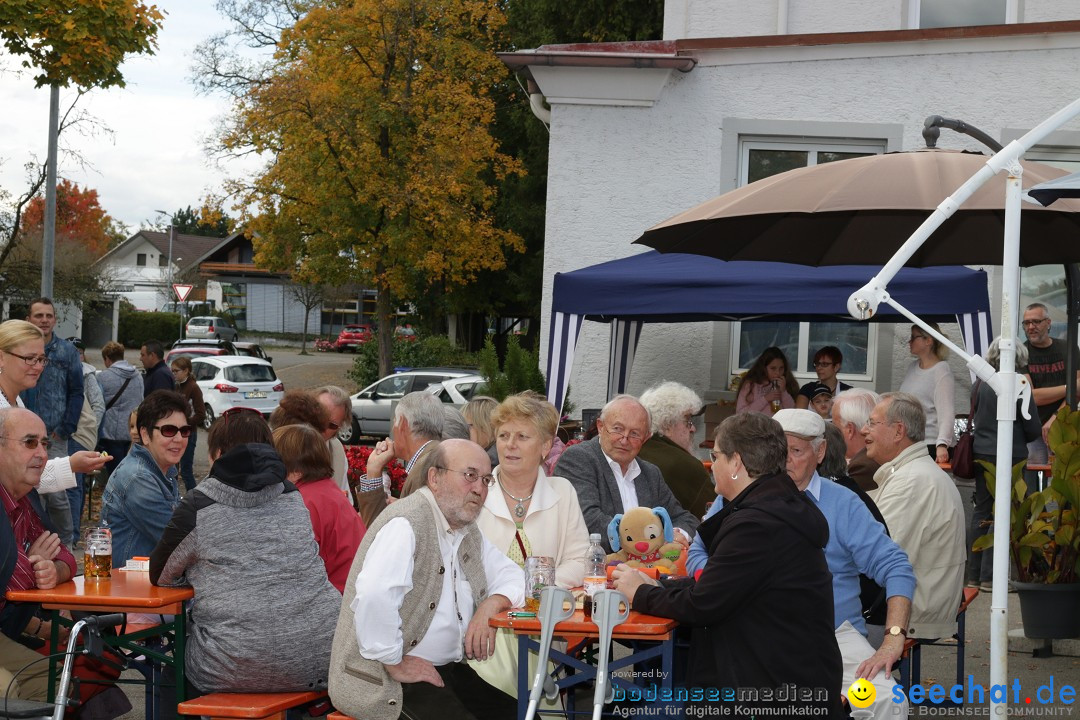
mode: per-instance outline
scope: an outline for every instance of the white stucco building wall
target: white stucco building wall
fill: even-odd
[[[1080,95],[1080,23],[1028,30],[1022,26],[962,32],[865,33],[856,40],[801,38],[724,43],[724,36],[775,34],[776,3],[738,3],[733,0],[668,0],[665,18],[667,45],[657,43],[657,57],[694,57],[698,64],[689,72],[634,68],[599,68],[580,58],[532,64],[528,69],[551,108],[542,337],[547,338],[553,275],[644,251],[631,243],[652,225],[738,185],[741,162],[739,144],[746,138],[823,141],[870,140],[891,151],[923,148],[922,121],[932,113],[963,119],[1008,142]],[[730,378],[730,326],[726,323],[645,325],[628,389],[633,394],[662,379],[681,381],[704,395],[724,388]],[[877,4],[835,0],[789,0],[785,3],[791,32],[902,30],[909,0]],[[571,378],[571,397],[578,408],[601,406],[606,396],[608,325],[584,323]],[[904,342],[909,328],[884,326],[877,339],[877,359],[866,385],[883,392],[897,387],[909,360]],[[1030,0],[1013,9],[1024,19],[1041,22],[1080,18],[1080,6],[1061,0]],[[1074,121],[1050,140],[1055,151],[1080,152],[1080,123]],[[983,150],[975,140],[943,130],[939,146]],[[966,411],[966,372],[956,363],[958,410]],[[558,55],[560,46],[547,46],[536,53]],[[601,56],[621,48],[594,46]]]

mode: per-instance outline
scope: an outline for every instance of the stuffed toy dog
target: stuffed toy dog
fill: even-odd
[[[633,567],[658,568],[670,573],[675,573],[682,546],[674,540],[673,527],[668,511],[662,507],[651,508],[636,507],[623,514],[616,514],[608,525],[608,539],[614,552],[607,556],[608,563],[625,563]]]

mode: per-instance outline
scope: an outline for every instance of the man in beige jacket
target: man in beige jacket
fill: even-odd
[[[906,552],[914,570],[917,584],[911,616],[910,637],[927,638],[950,637],[956,632],[956,616],[961,596],[966,558],[964,513],[961,499],[953,481],[927,453],[924,441],[925,416],[918,398],[906,393],[886,393],[875,407],[862,431],[866,439],[868,457],[882,465],[873,477],[878,487],[868,493],[883,515],[892,537]]]

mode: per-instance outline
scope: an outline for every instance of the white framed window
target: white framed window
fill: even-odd
[[[960,27],[984,25],[1011,24],[1019,22],[1019,10],[1020,0],[908,0],[908,27],[922,29],[946,27]]]
[[[777,346],[784,352],[796,376],[801,382],[816,377],[812,365],[813,356],[822,346],[838,347],[843,355],[841,378],[847,381],[872,381],[878,341],[878,328],[870,323],[769,321],[732,322],[731,365],[733,374],[747,370],[766,347]],[[793,139],[752,135],[740,138],[739,159],[739,186],[792,169],[880,153],[887,149],[887,140],[870,138],[847,139],[843,138]]]

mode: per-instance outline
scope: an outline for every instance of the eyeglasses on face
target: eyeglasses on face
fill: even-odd
[[[635,444],[643,442],[644,436],[639,432],[635,430],[627,431],[624,427],[617,425],[609,427],[605,425],[602,429],[611,436],[617,439],[626,439]]]
[[[4,352],[7,354],[20,359],[29,367],[39,365],[43,368],[49,364],[49,359],[45,355],[35,356],[26,356],[4,350]]]
[[[1021,325],[1025,328],[1030,328],[1037,327],[1050,320],[1050,318],[1042,318],[1044,319],[1032,320],[1026,320],[1022,321]]]
[[[170,424],[154,426],[152,428],[158,430],[161,435],[166,438],[173,438],[178,432],[182,438],[189,438],[193,430],[191,425],[178,426]]]
[[[495,477],[491,474],[481,475],[473,470],[460,471],[440,466],[435,466],[440,470],[448,472],[452,472],[464,476],[467,482],[471,484],[481,479],[487,487],[491,487],[495,485],[496,481]]]
[[[813,367],[818,368],[831,367],[836,363],[826,360],[813,361]]]
[[[0,436],[0,439],[11,439],[20,444],[29,450],[35,450],[40,446],[47,451],[51,446],[53,442],[43,437],[28,436],[21,438],[15,438],[8,436]]]
[[[890,421],[868,419],[865,425],[865,427],[872,429],[877,426],[884,425],[898,424],[898,421],[888,422]]]

